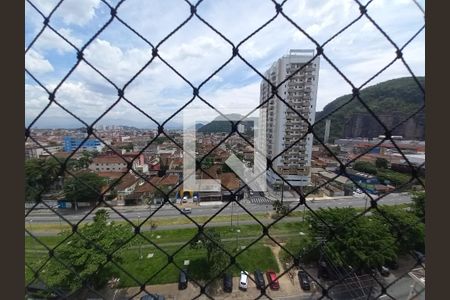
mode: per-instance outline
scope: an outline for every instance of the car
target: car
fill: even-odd
[[[232,274],[230,273],[225,273],[223,277],[223,288],[224,292],[230,293],[232,292],[233,282]]]
[[[241,271],[240,276],[239,288],[242,290],[246,291],[248,286],[248,272],[246,271]]]
[[[419,263],[425,263],[425,256],[422,252],[418,251],[414,251],[415,254],[418,260],[419,261],[421,262]]]
[[[249,193],[251,196],[255,193],[251,190],[250,189]]]
[[[182,200],[183,203],[186,203],[188,201],[188,197],[186,196],[184,196]]]
[[[279,283],[275,272],[273,271],[267,271],[266,274],[270,288],[273,290],[279,290]]]
[[[393,260],[386,262],[386,266],[390,269],[393,270],[397,270],[399,267],[399,265],[397,261],[396,260]]]
[[[320,260],[318,264],[318,277],[323,279],[328,280],[330,279],[330,275],[328,270],[328,266],[326,262],[322,260]]]
[[[263,274],[260,269],[256,269],[254,273],[255,279],[255,281],[257,289],[264,289],[265,285],[265,282]]]
[[[196,202],[198,201],[198,197],[197,196],[193,196],[193,201]]]
[[[190,214],[192,212],[191,208],[187,207],[185,209],[184,207],[181,211],[182,214]]]
[[[161,295],[155,294],[148,294],[146,295],[141,297],[140,300],[165,300],[165,297]]]
[[[301,270],[298,273],[299,282],[302,289],[306,291],[309,290],[310,290],[310,280],[308,275],[305,271]]]
[[[378,270],[382,276],[386,277],[390,275],[389,269],[385,266],[380,266],[378,269]]]
[[[182,269],[179,274],[178,289],[181,290],[186,289],[188,284],[187,269]]]

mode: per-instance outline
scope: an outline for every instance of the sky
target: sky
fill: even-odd
[[[155,123],[144,115],[149,115],[161,123],[193,98],[192,88],[157,57],[134,80],[130,81],[152,58],[151,46],[116,19],[87,46],[83,53],[85,59],[119,88],[124,89],[125,98],[145,112],[140,112],[122,99],[97,124],[129,125],[144,128],[154,127]],[[43,17],[27,2],[25,8],[25,65],[28,72],[50,91],[58,87],[55,98],[61,105],[89,124],[106,111],[118,98],[116,88],[84,62],[80,63],[64,82],[60,83],[77,61],[75,49],[47,27],[31,47],[29,45],[43,26]],[[158,54],[195,86],[199,86],[232,56],[232,46],[195,16],[189,22],[158,47]],[[395,48],[364,15],[360,20],[325,45],[324,53],[357,87],[361,86],[396,57]],[[236,56],[232,61],[200,87],[200,96],[224,114],[237,113],[244,115],[252,111],[259,103],[259,88],[262,78]],[[239,43],[276,14],[274,3],[269,0],[205,0],[197,7],[197,13],[235,45]],[[172,31],[190,16],[190,6],[183,0],[125,0],[117,10],[117,16],[153,45],[157,45]],[[322,44],[360,15],[359,7],[354,0],[322,0],[308,1],[288,0],[283,6],[283,12],[318,42]],[[273,62],[293,49],[314,49],[315,45],[303,34],[280,14],[274,21],[239,46],[239,53],[262,74]],[[54,11],[49,24],[76,47],[82,48],[110,18],[110,8],[99,0],[66,0]],[[367,7],[368,15],[387,33],[394,43],[401,47],[424,25],[424,15],[413,0],[373,0]],[[351,92],[352,88],[325,59],[321,57],[316,111],[322,110],[325,105],[338,97]],[[30,76],[25,72],[25,125],[28,126],[49,103],[47,92]],[[33,126],[37,128],[82,127],[82,123],[53,103]],[[425,31],[423,30],[403,51],[404,58],[416,76],[425,76]],[[394,64],[364,86],[369,86],[383,81],[411,75],[398,59]],[[196,112],[191,118],[208,122],[217,116],[217,112],[197,98],[187,107]],[[30,0],[45,15],[49,14],[58,1],[54,0]],[[183,120],[181,112],[171,119],[170,126],[181,125]],[[106,0],[110,5],[115,6],[118,1]],[[424,9],[425,1],[416,1]]]

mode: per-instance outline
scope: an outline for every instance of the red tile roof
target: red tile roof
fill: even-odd
[[[240,183],[239,180],[235,174],[231,172],[226,172],[228,173],[223,173],[219,175],[220,181],[221,179],[221,184],[230,190],[235,190],[239,188],[240,187]]]

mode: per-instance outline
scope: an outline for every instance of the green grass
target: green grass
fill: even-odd
[[[158,244],[171,243],[186,243],[195,236],[197,232],[197,228],[184,228],[182,229],[150,231],[146,231],[141,233],[150,240]],[[269,233],[274,236],[281,234],[297,233],[305,229],[305,225],[301,222],[278,222],[270,228]],[[240,232],[238,237],[256,237],[262,235],[262,227],[258,224],[254,224],[252,225],[243,225],[239,226]],[[38,239],[50,248],[55,246],[65,237],[59,236],[39,236]],[[222,235],[220,236],[224,239],[236,238],[236,227],[232,230],[230,226],[214,227]],[[25,239],[25,249],[46,249],[32,237],[26,236]],[[136,238],[131,241],[131,245],[148,244],[148,242],[141,238]],[[158,235],[161,238],[157,238]]]
[[[177,282],[178,278],[179,270],[174,264],[168,264],[167,255],[155,247],[147,245],[141,247],[125,248],[117,252],[115,256],[120,262],[120,266],[141,283],[143,283],[154,275],[156,276],[146,284],[160,284]],[[161,247],[170,255],[174,255],[174,263],[182,268],[185,260],[190,260],[189,272],[192,277],[197,280],[206,280],[209,278],[204,278],[207,265],[205,249],[191,249],[188,245],[179,251],[180,245],[176,246],[167,246]],[[244,250],[236,259],[237,263],[241,265],[246,271],[253,272],[257,267],[262,270],[271,269],[279,271],[274,255],[269,248],[263,245],[263,241],[261,241]],[[36,252],[26,251],[25,261],[34,268],[39,268],[48,256],[47,252]],[[140,285],[134,279],[118,268],[114,264],[110,263],[109,264],[115,274],[120,277],[120,283],[121,287],[128,287]],[[224,243],[226,250],[233,254],[236,254],[236,242],[233,240]],[[33,278],[33,272],[27,267],[25,273],[26,283],[30,282]],[[238,245],[247,247],[253,240],[240,240]],[[230,269],[235,276],[239,275],[240,269],[235,266]],[[57,237],[47,237],[47,242],[55,243]],[[143,243],[143,239],[136,238],[135,244]],[[147,258],[148,253],[153,253],[153,257]],[[164,268],[161,272],[155,275],[162,268]],[[139,258],[142,253],[143,259]]]
[[[155,248],[148,248],[142,249],[143,258],[139,259],[139,249],[129,249],[121,251],[119,255],[122,260],[121,266],[137,280],[141,283],[156,284],[172,283],[177,282],[179,274],[179,270],[174,264],[182,268],[186,259],[190,261],[188,268],[190,276],[196,280],[209,280],[205,276],[207,267],[206,254],[205,250],[192,249],[188,246],[175,254],[174,259],[174,263],[168,264],[167,255]],[[237,263],[250,272],[254,271],[257,268],[264,270],[268,269],[279,270],[274,256],[269,248],[259,243],[249,248],[236,258]],[[126,287],[137,286],[139,283],[122,271],[115,267],[112,268],[120,278],[120,287]],[[164,249],[170,254],[177,251],[179,247],[168,247]],[[240,269],[235,266],[230,269],[234,275],[238,276]],[[235,243],[225,243],[226,248],[233,248]],[[147,258],[147,253],[153,253],[153,258]],[[153,278],[150,281],[146,282],[149,278]]]

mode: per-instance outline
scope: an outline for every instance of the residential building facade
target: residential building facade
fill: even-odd
[[[94,138],[89,138],[85,142],[83,138],[76,138],[69,136],[65,136],[64,139],[64,151],[66,152],[70,152],[76,150],[80,145],[81,143],[80,151],[86,150],[87,151],[93,151],[95,150],[100,152],[103,148],[104,147],[102,143],[98,139]]]
[[[290,50],[289,54],[278,59],[264,74],[271,84],[263,80],[260,86],[260,103],[269,100],[264,104],[266,119],[267,157],[273,158],[290,146],[295,143],[292,147],[274,160],[271,166],[293,186],[298,187],[307,186],[310,182],[311,157],[313,138],[312,134],[308,134],[301,141],[294,143],[306,134],[308,130],[308,124],[305,120],[312,124],[315,120],[315,116],[319,70],[319,57],[314,58],[314,50]],[[269,170],[267,175],[270,184],[283,182],[274,171]],[[276,86],[281,85],[277,90],[279,96],[273,96],[271,83]],[[280,96],[290,107],[281,101]]]

